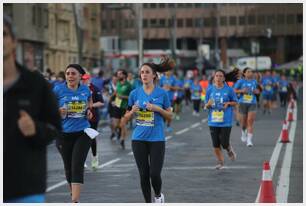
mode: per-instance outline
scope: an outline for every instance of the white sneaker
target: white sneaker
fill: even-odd
[[[252,147],[253,145],[252,140],[251,142],[251,138],[248,137],[247,140],[247,144],[245,144],[249,147]]]
[[[194,117],[196,114],[196,112],[194,110],[192,114]]]
[[[236,160],[237,156],[235,152],[236,151],[234,151],[232,146],[230,146],[228,153],[229,159],[233,161]]]
[[[98,169],[99,163],[98,156],[93,156],[91,164],[93,170],[94,168],[94,170],[97,169]]]
[[[86,161],[84,164],[84,168],[88,168],[87,163],[86,165]]]
[[[161,193],[160,197],[154,197],[154,203],[165,203],[164,197],[165,196]]]
[[[246,142],[247,140],[247,133],[246,132],[242,130],[241,133],[242,133],[241,138],[241,140],[242,142]]]

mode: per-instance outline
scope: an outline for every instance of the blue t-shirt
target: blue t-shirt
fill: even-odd
[[[256,97],[253,92],[257,87],[257,81],[255,79],[249,80],[243,79],[239,79],[234,86],[234,89],[238,89],[240,90],[246,88],[248,89],[248,93],[244,94],[241,94],[239,98],[239,103],[256,104],[257,100],[256,101]]]
[[[184,81],[179,79],[177,79],[176,84],[177,87],[182,88],[183,88],[184,84]],[[177,91],[178,95],[178,98],[182,98],[184,95],[184,91],[183,90],[179,90]]]
[[[94,77],[91,79],[91,83],[99,89],[99,91],[102,91],[104,86],[104,80],[102,78],[98,77]]]
[[[279,83],[279,92],[282,93],[287,93],[288,91],[288,86],[289,84],[287,80],[280,80]]]
[[[232,125],[233,111],[233,107],[229,106],[225,109],[223,109],[223,104],[226,102],[238,102],[237,97],[233,89],[225,84],[223,88],[216,88],[214,84],[207,90],[205,103],[208,103],[209,99],[212,99],[214,102],[213,106],[208,110],[208,124],[209,126],[218,127],[231,127]]]
[[[184,88],[189,89],[193,83],[194,82],[190,79],[186,79],[185,81],[184,79]]]
[[[195,85],[194,83],[192,83],[191,88],[191,99],[194,100],[199,100],[201,97],[202,87],[198,84],[199,85]]]
[[[273,93],[273,87],[274,79],[273,81],[272,77],[264,77],[262,80],[263,91],[262,94],[265,95],[272,95]]]
[[[168,77],[164,75],[160,78],[159,85],[160,83],[160,87],[164,87],[166,85],[174,87],[176,84],[176,80],[174,76],[172,74],[168,79]],[[174,91],[172,90],[164,90],[167,91],[168,95],[170,101],[172,101],[174,96]]]
[[[89,87],[85,85],[80,84],[77,90],[72,90],[68,88],[66,83],[64,83],[56,86],[53,90],[55,94],[58,101],[59,107],[66,107],[67,111],[66,117],[62,118],[62,122],[63,132],[69,133],[72,132],[78,132],[90,127],[90,125],[87,119],[86,111],[88,106],[88,101],[91,97],[91,93]]]
[[[131,92],[129,96],[128,105],[131,108],[134,104],[139,105],[140,111],[136,113],[136,126],[132,134],[132,140],[151,141],[149,142],[161,141],[165,141],[164,128],[164,120],[161,114],[157,112],[146,111],[146,103],[150,103],[158,106],[164,109],[168,109],[171,105],[166,91],[159,87],[155,87],[151,94],[149,95],[145,93],[143,87],[139,87]]]

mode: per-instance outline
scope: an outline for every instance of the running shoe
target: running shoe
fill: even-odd
[[[239,127],[240,125],[239,121],[236,121],[236,126]]]
[[[120,145],[123,150],[125,149],[125,141],[124,140],[120,140]]]
[[[252,147],[253,145],[252,140],[251,142],[251,138],[247,138],[247,144],[245,144],[249,147]]]
[[[241,140],[242,142],[246,142],[247,140],[247,132],[243,131],[241,131],[242,135],[241,136]]]
[[[88,168],[87,163],[86,165],[86,161],[84,164],[84,168]]]
[[[170,127],[167,127],[166,130],[167,133],[169,133],[173,131],[174,130]]]
[[[91,166],[93,167],[91,168],[95,170],[98,169],[99,163],[98,156],[95,156],[92,158]]]
[[[180,120],[180,116],[178,115],[176,115],[176,120]]]
[[[229,159],[233,161],[235,160],[237,156],[235,152],[234,151],[232,146],[230,146],[228,153]]]
[[[154,197],[154,201],[152,202],[157,203],[165,203],[164,196],[161,192],[160,197]]]
[[[216,170],[220,170],[224,168],[224,162],[222,161],[218,161],[218,163],[215,167]]]

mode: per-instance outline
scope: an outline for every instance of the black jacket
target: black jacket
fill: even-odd
[[[46,185],[46,170],[47,166],[46,157],[46,147],[58,133],[61,128],[61,120],[56,99],[47,82],[40,73],[32,72],[21,66],[16,64],[20,74],[19,78],[13,86],[4,92],[3,104],[4,120],[3,126],[4,130],[3,147],[3,194],[4,201],[26,195],[45,193]],[[18,127],[17,122],[19,118],[19,112],[21,109],[26,111],[32,118],[35,121],[36,133],[33,137],[24,137]]]

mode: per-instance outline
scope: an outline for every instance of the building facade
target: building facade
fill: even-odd
[[[81,61],[79,59],[78,50],[79,46],[77,40],[75,18],[73,8],[76,4],[4,4],[4,11],[7,15],[11,16],[16,28],[18,43],[16,54],[17,60],[24,65],[33,70],[37,69],[44,73],[48,68],[53,72],[57,73],[64,70],[69,63],[80,63],[89,70],[100,65],[100,49],[99,38],[101,29],[100,24],[100,8],[98,4],[78,4],[80,9],[76,11],[77,16],[83,22],[80,26],[82,33],[81,40],[82,44]]]
[[[44,50],[47,44],[47,37],[45,31],[47,29],[48,21],[47,17],[48,15],[48,11],[47,4],[4,4],[4,13],[11,17],[13,22],[16,29],[16,35],[19,41],[17,46],[16,57],[17,61],[18,61],[32,70],[44,71]]]
[[[176,34],[176,42],[178,50],[197,51],[198,45],[203,44],[208,45],[213,51],[217,46],[220,59],[225,67],[231,64],[228,60],[229,50],[241,50],[249,56],[253,55],[251,46],[253,41],[259,43],[259,52],[255,55],[270,56],[273,63],[280,64],[291,60],[298,59],[302,54],[303,12],[303,4],[297,4],[283,3],[257,4],[251,3],[247,4],[229,3],[214,4],[186,3],[175,4],[171,3],[147,3],[143,5],[143,24],[144,50],[157,49],[165,50],[171,48],[171,29],[173,26],[173,15],[175,16]],[[122,49],[126,49],[124,41],[129,38],[136,39],[135,32],[135,26],[136,20],[131,13],[132,4],[121,4],[121,9],[111,9],[114,8],[106,4],[102,6],[102,36],[117,36],[121,41]]]

